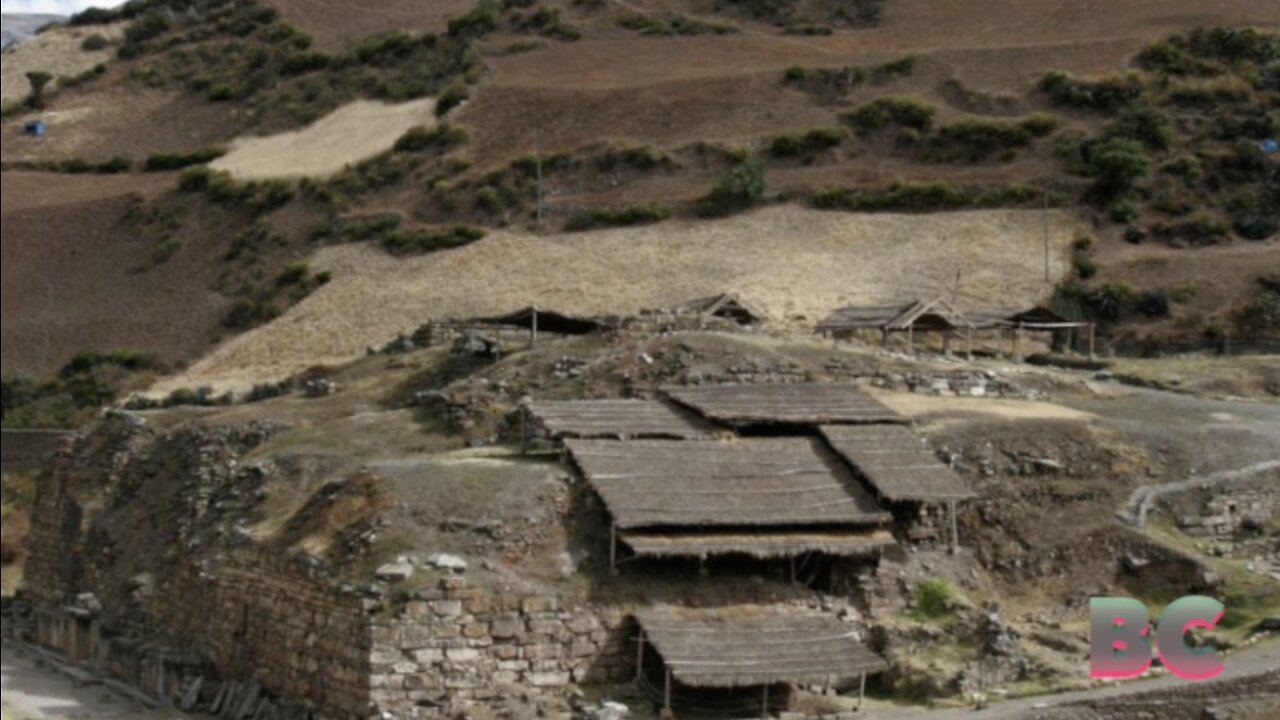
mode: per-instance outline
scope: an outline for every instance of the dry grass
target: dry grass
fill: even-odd
[[[826,213],[784,205],[719,222],[674,222],[656,226],[553,236],[501,233],[467,247],[408,260],[394,259],[371,247],[351,246],[325,249],[311,264],[332,273],[335,280],[274,323],[231,341],[183,374],[159,384],[155,392],[209,384],[232,389],[290,375],[317,364],[341,364],[431,319],[497,314],[531,304],[577,314],[617,314],[662,307],[724,291],[736,291],[781,322],[808,327],[837,306],[853,303],[886,304],[953,290],[960,275],[959,297],[969,304],[1013,306],[1044,300],[1052,288],[1044,279],[1041,213],[1010,211],[956,213],[941,215],[866,215]],[[1080,227],[1077,217],[1061,212],[1054,220],[1055,267],[1066,272],[1068,245]]]
[[[244,138],[233,143],[231,152],[211,165],[215,169],[229,172],[235,177],[248,180],[276,178],[324,177],[337,173],[346,167],[390,150],[397,140],[415,126],[435,126],[435,99],[428,98],[407,103],[392,105],[370,101],[357,101],[335,111],[307,128],[267,137]]]
[[[101,27],[75,28],[62,28],[46,32],[4,54],[3,62],[0,66],[0,93],[5,103],[20,101],[27,97],[30,87],[25,73],[36,71],[48,72],[55,77],[68,77],[78,75],[112,59],[114,55],[114,48],[97,51],[85,51],[80,46],[89,35],[100,34],[111,40],[116,40],[122,35],[123,25]]]

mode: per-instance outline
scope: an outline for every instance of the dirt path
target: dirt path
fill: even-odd
[[[1145,528],[1148,515],[1160,498],[1165,496],[1199,488],[1205,489],[1253,479],[1265,473],[1280,469],[1280,460],[1257,463],[1237,470],[1224,471],[1202,478],[1193,478],[1157,486],[1147,486],[1136,489],[1132,494],[1126,506],[1119,515],[1122,520],[1141,529]]]
[[[1010,701],[982,711],[976,711],[971,709],[936,711],[917,709],[876,709],[867,715],[868,720],[1021,720],[1028,720],[1035,711],[1086,702],[1104,700],[1115,700],[1144,693],[1176,688],[1187,682],[1170,675],[1163,675],[1159,677],[1096,689],[1050,696]],[[1218,683],[1228,682],[1280,672],[1280,642],[1273,641],[1227,658],[1225,673],[1213,682]]]
[[[178,715],[144,710],[128,699],[114,693],[100,685],[82,685],[37,663],[35,659],[18,648],[5,643],[0,654],[0,684],[3,707],[3,720],[167,720]]]

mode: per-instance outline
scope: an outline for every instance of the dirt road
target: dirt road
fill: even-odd
[[[3,707],[3,720],[168,720],[172,715],[144,710],[131,701],[99,685],[78,685],[66,677],[38,664],[30,655],[6,643],[0,653],[0,696]]]
[[[1034,717],[1036,711],[1083,702],[1103,700],[1115,700],[1138,694],[1174,688],[1187,681],[1168,675],[1157,678],[1086,691],[1012,701],[981,711],[967,710],[930,711],[917,709],[877,709],[868,715],[868,720],[997,720],[1026,720]],[[1280,641],[1272,641],[1243,653],[1229,657],[1226,661],[1227,671],[1215,683],[1230,682],[1271,673],[1280,673]]]

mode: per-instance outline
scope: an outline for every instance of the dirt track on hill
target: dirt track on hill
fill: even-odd
[[[675,221],[647,227],[551,236],[498,233],[470,246],[413,259],[395,259],[372,247],[350,246],[324,250],[312,261],[313,268],[332,271],[334,281],[272,324],[235,339],[158,390],[209,385],[235,388],[280,378],[318,364],[345,362],[434,318],[464,318],[506,312],[531,304],[576,314],[629,314],[723,291],[737,291],[779,320],[811,325],[840,305],[906,302],[954,290],[960,273],[959,300],[974,306],[1019,306],[1043,300],[1053,289],[1045,283],[1041,213],[1002,211],[917,215],[827,213],[782,205],[719,222]],[[1058,213],[1053,225],[1055,279],[1067,270],[1068,246],[1080,228],[1073,215]]]

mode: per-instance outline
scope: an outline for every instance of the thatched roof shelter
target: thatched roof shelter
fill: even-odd
[[[673,558],[677,557],[705,559],[714,556],[741,555],[763,560],[794,558],[810,553],[820,553],[834,557],[862,557],[874,555],[883,549],[897,545],[891,532],[882,529],[860,530],[830,529],[825,531],[796,531],[740,532],[726,531],[722,532],[658,533],[631,532],[621,533],[619,537],[638,557],[657,558]]]
[[[678,314],[692,314],[704,317],[717,317],[732,320],[742,325],[756,324],[767,319],[767,315],[761,310],[744,300],[736,294],[727,293],[707,298],[703,298],[683,303],[675,307],[674,311]]]
[[[965,481],[943,463],[921,438],[904,426],[824,426],[821,431],[832,448],[851,465],[871,484],[882,499],[889,502],[914,501],[929,501],[940,502],[970,499],[976,497]]]
[[[816,331],[821,334],[827,334],[871,329],[882,330],[891,322],[905,313],[913,305],[896,305],[865,307],[851,306],[838,309],[816,326]]]
[[[953,331],[975,329],[975,324],[965,315],[943,298],[939,297],[931,300],[923,300],[904,305],[895,306],[847,307],[836,310],[815,328],[819,334],[836,334],[864,330],[878,330],[884,332],[930,331]]]
[[[863,644],[854,630],[834,616],[801,609],[743,606],[710,610],[659,608],[636,614],[645,639],[654,647],[674,679],[690,688],[745,688],[787,683],[824,685],[833,680],[845,681],[887,670],[887,662]]]
[[[562,401],[536,401],[527,406],[531,418],[542,425],[554,438],[673,439],[710,439],[716,434],[715,428],[696,416],[659,401],[625,400]]]
[[[469,322],[486,325],[493,325],[523,328],[538,332],[544,332],[562,335],[587,335],[605,328],[605,324],[601,319],[577,317],[530,306],[509,314],[495,317],[477,318]]]
[[[710,420],[732,426],[757,425],[806,425],[874,423],[904,423],[904,418],[853,384],[800,383],[790,384],[731,385],[663,388],[663,392],[677,402],[698,412]]]
[[[618,530],[633,530],[659,528],[749,528],[866,526],[886,524],[893,519],[818,440],[807,438],[779,438],[730,441],[615,441],[569,440],[565,442],[574,462],[604,501]]]
[[[1073,329],[1086,327],[1091,323],[1082,320],[1078,321],[1069,319],[1050,308],[1039,306],[1020,310],[982,310],[972,311],[966,314],[974,323],[976,327],[983,328],[1003,327],[1045,331]]]

